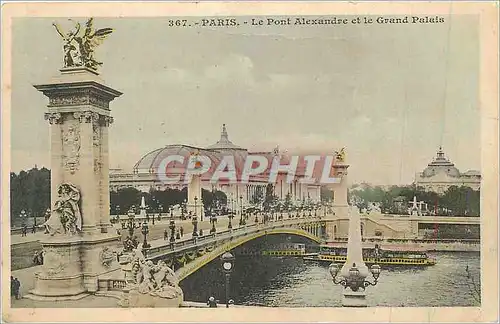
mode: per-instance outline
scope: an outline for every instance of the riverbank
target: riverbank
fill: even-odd
[[[479,240],[437,240],[415,239],[365,239],[362,244],[364,248],[374,248],[375,244],[378,244],[381,249],[397,249],[403,247],[409,250],[413,249],[418,250],[424,249],[430,252],[480,252],[481,245]],[[347,247],[347,240],[335,240],[333,241],[328,241],[327,244],[331,243],[345,247]]]

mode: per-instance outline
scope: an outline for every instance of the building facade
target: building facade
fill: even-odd
[[[422,172],[416,174],[415,181],[416,186],[422,187],[426,190],[440,193],[444,193],[450,186],[464,186],[469,187],[475,190],[480,190],[481,176],[480,171],[470,170],[464,173],[461,173],[450,160],[445,157],[442,147],[440,147],[435,158],[433,160]]]
[[[120,169],[110,169],[110,189],[115,191],[121,188],[133,187],[144,192],[152,190],[164,190],[168,188],[181,190],[189,186],[181,181],[174,183],[167,183],[161,179],[183,176],[186,166],[172,161],[162,175],[162,163],[166,157],[175,155],[184,157],[187,159],[194,154],[206,156],[211,160],[214,168],[224,157],[229,155],[234,158],[236,173],[240,177],[247,156],[252,155],[264,156],[268,161],[268,169],[260,175],[251,176],[246,184],[239,181],[232,183],[223,179],[214,183],[210,182],[212,171],[200,176],[202,189],[210,190],[219,190],[226,194],[228,201],[232,201],[237,204],[242,202],[247,205],[263,199],[265,195],[269,177],[270,166],[274,158],[279,155],[282,165],[286,164],[287,157],[280,154],[278,150],[271,152],[251,152],[232,143],[229,138],[225,123],[222,128],[221,137],[216,143],[205,148],[196,147],[182,144],[168,145],[145,154],[134,166],[132,172],[126,172]],[[321,195],[320,185],[316,183],[308,184],[299,182],[304,176],[305,166],[299,164],[295,178],[291,183],[286,181],[286,173],[278,173],[276,181],[272,183],[274,192],[278,199],[285,200],[288,194],[292,203],[303,201],[319,202]]]

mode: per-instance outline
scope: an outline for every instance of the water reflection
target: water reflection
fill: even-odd
[[[308,263],[299,258],[261,257],[240,257],[236,259],[235,268],[231,277],[231,296],[237,304],[276,307],[341,306],[342,288],[333,284],[327,268],[328,264]],[[410,267],[382,267],[378,286],[367,288],[367,301],[369,306],[417,306],[421,307],[458,306],[477,306],[468,286],[465,270],[466,264],[479,282],[480,253],[436,253],[438,264],[424,268]],[[211,295],[223,302],[225,301],[224,279],[219,261],[215,260],[180,283],[185,293],[185,299],[191,301],[206,302]]]

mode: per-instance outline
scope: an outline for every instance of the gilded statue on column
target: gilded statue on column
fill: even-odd
[[[86,21],[85,26],[82,31],[80,23],[76,22],[73,28],[65,33],[59,25],[55,22],[52,23],[56,30],[63,40],[64,64],[64,68],[73,67],[86,67],[95,70],[103,64],[94,58],[94,51],[96,47],[102,43],[107,36],[113,32],[113,28],[103,28],[95,30],[93,27],[93,18],[91,18]]]
[[[343,148],[339,151],[336,151],[334,152],[335,156],[337,162],[345,162],[346,155],[345,148]]]

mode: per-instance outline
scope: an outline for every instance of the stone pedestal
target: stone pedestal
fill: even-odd
[[[137,308],[175,308],[180,307],[183,301],[183,297],[182,295],[175,298],[170,299],[154,296],[147,294],[142,294],[134,289],[129,291],[128,296],[128,307]]]
[[[97,291],[97,276],[109,270],[109,250],[104,248],[117,241],[119,236],[107,232],[111,227],[109,212],[109,173],[108,150],[108,128],[113,120],[110,114],[109,103],[121,93],[107,86],[94,70],[80,67],[63,69],[60,74],[47,83],[34,86],[49,98],[48,112],[44,115],[50,124],[51,160],[51,184],[52,226],[59,227],[59,231],[41,241],[45,254],[43,270],[36,275],[35,288],[28,297],[42,299],[75,298],[83,294]],[[73,231],[67,231],[61,219],[67,219],[68,210],[70,216],[77,219]],[[64,186],[72,189],[69,193],[62,190]]]
[[[366,299],[366,295],[365,291],[358,291],[354,292],[348,288],[344,288],[343,297],[342,303],[344,307],[365,307],[367,306]]]

